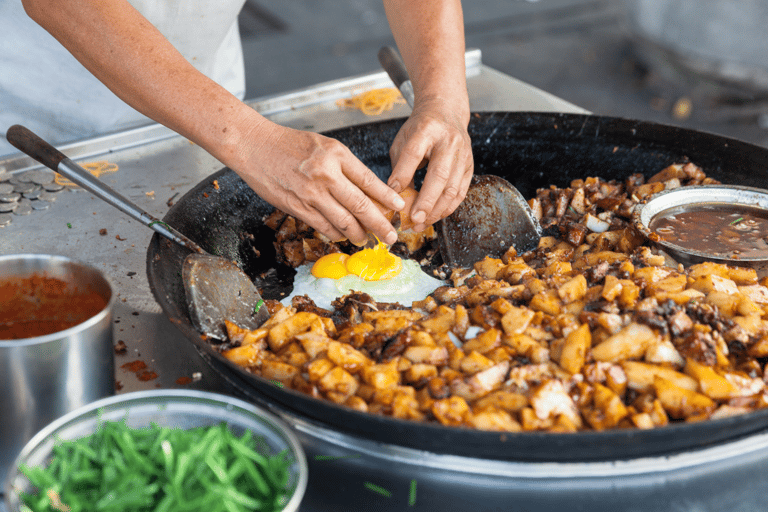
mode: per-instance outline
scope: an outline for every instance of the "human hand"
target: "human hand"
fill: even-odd
[[[416,231],[421,231],[435,222],[451,214],[465,197],[474,171],[474,164],[470,138],[467,131],[467,123],[447,105],[434,103],[417,105],[412,114],[399,131],[391,147],[390,154],[393,171],[387,183],[398,193],[412,181],[415,171],[427,163],[426,177],[410,213]]]
[[[281,210],[302,220],[332,240],[337,241],[346,238],[360,246],[367,241],[367,233],[371,232],[384,242],[391,245],[397,241],[397,233],[374,202],[378,202],[387,210],[402,210],[405,204],[402,198],[383,182],[339,141],[314,133],[291,129],[265,121],[245,139],[260,142],[252,144],[238,160],[243,163],[233,168],[262,198]]]

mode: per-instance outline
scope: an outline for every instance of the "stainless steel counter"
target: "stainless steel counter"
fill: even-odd
[[[310,464],[310,483],[302,511],[327,510],[548,510],[563,507],[573,510],[692,510],[755,510],[768,508],[768,455],[766,434],[697,452],[641,460],[575,464],[536,464],[486,461],[435,455],[341,436],[282,413],[303,441]],[[145,273],[146,251],[152,232],[81,189],[60,191],[51,208],[16,217],[0,231],[0,254],[25,253],[59,254],[84,260],[104,270],[118,291],[113,337],[127,346],[124,354],[115,354],[118,392],[157,388],[187,387],[229,393],[232,387],[208,366],[163,314],[152,296]],[[170,203],[204,178],[224,166],[200,148],[158,124],[109,135],[59,148],[78,163],[105,160],[118,165],[118,170],[100,178],[158,218],[164,217]],[[392,86],[386,74],[381,72],[320,84],[313,87],[247,102],[271,120],[295,128],[318,131],[408,115],[408,107],[403,105],[374,118],[337,107],[336,100],[371,88]],[[483,65],[479,50],[467,53],[469,98],[473,111],[552,111],[585,113],[577,107]],[[16,174],[40,167],[23,155],[13,155],[0,161],[0,171]],[[147,373],[137,375],[122,366],[138,360],[145,362]],[[377,493],[371,483],[386,491]]]

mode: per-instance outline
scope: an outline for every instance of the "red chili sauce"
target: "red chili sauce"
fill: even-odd
[[[693,207],[686,206],[673,208],[661,212],[652,219],[649,228],[665,241],[686,249],[734,259],[745,258],[768,258],[768,210],[749,206],[697,205]]]
[[[0,340],[15,340],[35,337],[62,331],[84,322],[104,309],[107,303],[101,295],[90,290],[79,289],[63,280],[36,274],[26,278],[10,278],[0,279]]]

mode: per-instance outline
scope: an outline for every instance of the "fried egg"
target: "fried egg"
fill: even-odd
[[[322,257],[314,263],[300,266],[294,278],[294,286],[292,294],[281,301],[284,305],[289,306],[294,296],[308,295],[320,308],[332,310],[331,302],[354,291],[369,294],[376,302],[397,302],[406,306],[411,306],[412,302],[422,300],[445,282],[425,274],[417,262],[408,259],[404,260],[390,253],[385,244],[379,243],[373,248],[364,249],[354,254],[333,253]]]

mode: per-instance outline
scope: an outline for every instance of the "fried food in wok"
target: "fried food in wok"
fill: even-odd
[[[353,293],[334,301],[334,312],[317,308],[308,297],[296,297],[290,308],[268,300],[271,318],[256,331],[246,331],[228,322],[229,342],[220,347],[224,356],[253,373],[309,395],[372,414],[483,430],[567,432],[619,428],[652,428],[680,421],[692,422],[744,413],[768,406],[765,382],[768,357],[768,288],[753,269],[705,262],[685,268],[649,247],[631,225],[631,214],[637,202],[663,189],[714,182],[691,163],[669,166],[647,181],[639,174],[621,182],[590,178],[574,181],[568,189],[541,189],[530,203],[547,232],[536,250],[520,255],[511,247],[501,259],[487,258],[475,264],[472,275],[466,270],[436,266],[436,273],[451,282],[410,307],[376,302],[364,294]],[[307,227],[297,229],[295,220],[279,215],[272,219],[282,260],[295,266],[326,253],[346,249],[316,238]],[[401,250],[427,266],[439,257],[430,247],[430,236],[402,245]]]

